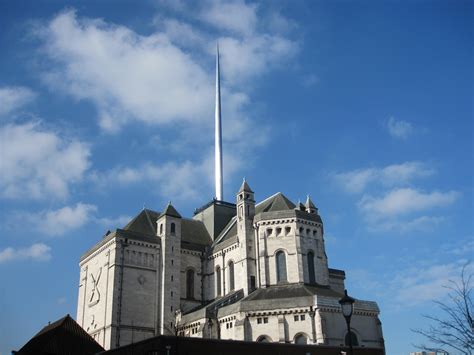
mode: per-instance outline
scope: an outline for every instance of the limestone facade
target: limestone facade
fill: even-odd
[[[170,203],[162,213],[144,209],[125,227],[108,234],[81,258],[77,321],[88,332],[107,350],[161,334],[173,334],[196,337],[258,341],[336,345],[344,344],[349,336],[338,300],[343,296],[345,275],[343,271],[329,268],[325,247],[323,223],[317,209],[308,197],[305,205],[293,203],[282,194],[278,193],[256,204],[254,193],[245,181],[236,195],[236,204],[214,200],[196,211],[193,218],[183,218]],[[356,300],[351,326],[352,336],[359,346],[384,348],[384,344],[378,306],[375,302]]]

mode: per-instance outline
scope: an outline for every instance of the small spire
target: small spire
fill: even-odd
[[[181,218],[181,216],[178,212],[173,206],[171,203],[171,201],[169,201],[165,209],[162,214],[162,215],[173,216],[171,217]]]
[[[239,194],[241,192],[249,192],[253,193],[253,192],[249,186],[244,176],[243,182],[239,190]]]

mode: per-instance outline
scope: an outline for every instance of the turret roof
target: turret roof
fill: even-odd
[[[173,216],[171,217],[181,218],[181,216],[173,206],[172,205],[170,201],[162,214],[162,215]]]
[[[253,192],[249,186],[245,179],[244,179],[242,184],[239,190],[239,194],[241,192],[250,192],[254,193]]]

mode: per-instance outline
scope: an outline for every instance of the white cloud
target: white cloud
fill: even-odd
[[[98,209],[95,205],[79,202],[74,205],[66,206],[56,209],[48,209],[36,212],[17,212],[12,214],[10,220],[10,228],[14,228],[20,225],[24,226],[26,220],[26,227],[47,236],[61,236],[79,229],[83,227],[87,224],[93,224],[110,229],[121,228],[131,220],[131,217],[123,215],[116,217],[106,217],[98,215]]]
[[[15,86],[11,87],[0,87],[0,116],[5,115],[16,110],[21,107],[31,102],[35,99],[36,95],[31,89],[25,87]]]
[[[450,291],[444,286],[449,286],[451,281],[459,281],[461,273],[462,266],[464,262],[451,262],[453,263],[428,265],[419,264],[401,271],[394,276],[391,282],[391,289],[394,290],[394,301],[403,306],[414,306],[418,304],[429,302],[435,300],[441,299]],[[472,265],[468,265],[468,271],[473,269]]]
[[[395,119],[394,117],[390,117],[388,121],[387,122],[387,127],[389,134],[393,137],[401,139],[405,139],[409,137],[413,132],[413,125],[410,123],[406,121],[400,120]]]
[[[37,243],[25,248],[16,248],[10,247],[0,250],[0,264],[12,261],[23,260],[46,261],[51,260],[51,248],[43,243]]]
[[[368,187],[373,185],[374,183],[379,185],[388,186],[402,185],[410,182],[414,179],[428,177],[434,174],[435,170],[433,168],[422,162],[413,161],[399,164],[388,165],[388,166],[381,168],[371,168],[359,169],[341,173],[333,173],[331,176],[335,182],[348,192],[355,193],[359,193],[363,191]]]
[[[90,99],[98,106],[101,127],[109,131],[116,131],[124,122],[134,119],[149,123],[169,123],[175,121],[192,121],[201,120],[205,117],[212,117],[212,102],[213,95],[212,78],[191,56],[171,43],[170,38],[163,33],[156,33],[149,36],[142,36],[123,26],[108,24],[103,21],[77,17],[73,11],[67,11],[54,18],[48,25],[39,32],[44,41],[44,48],[49,57],[58,64],[47,73],[46,78],[51,85],[61,89],[79,99]]]
[[[224,78],[232,84],[241,84],[246,82],[277,67],[292,57],[298,52],[299,48],[297,43],[279,35],[260,34],[250,37],[237,38],[233,37],[221,37],[219,40],[219,46],[221,50],[222,65]]]
[[[165,124],[180,122],[208,125],[212,122],[214,91],[213,82],[214,71],[208,65],[214,51],[215,36],[185,22],[169,18],[155,18],[154,22],[158,30],[147,36],[140,35],[126,27],[112,24],[97,20],[77,17],[74,11],[60,13],[46,26],[38,28],[37,33],[42,40],[44,51],[55,64],[45,68],[44,78],[53,87],[78,99],[86,99],[95,102],[101,127],[110,132],[117,131],[125,123],[135,120],[151,124]],[[226,101],[235,96],[242,96],[236,84],[266,72],[296,52],[297,46],[294,42],[277,34],[256,32],[246,37],[228,35],[221,38],[222,72],[227,86]],[[254,9],[242,3],[215,2],[212,7],[222,12],[228,6]],[[234,116],[245,117],[244,102],[234,107]],[[226,18],[235,18],[224,12]],[[194,11],[199,18],[199,9]],[[193,51],[181,49],[191,47]]]
[[[203,6],[199,15],[199,18],[211,25],[219,29],[236,33],[242,35],[249,35],[253,34],[257,26],[258,21],[257,14],[257,4],[248,4],[244,1],[240,0],[230,1],[212,0],[214,1],[209,1]]]
[[[0,178],[0,196],[7,198],[20,198],[35,199],[49,196],[64,198],[68,196],[70,183],[81,181],[89,165],[89,149],[87,144],[77,141],[71,141],[61,138],[55,133],[41,128],[39,123],[30,123],[21,124],[8,124],[0,128],[0,135],[2,144],[0,166],[1,173]]]
[[[426,193],[412,188],[400,188],[389,191],[385,196],[379,198],[368,195],[363,196],[358,205],[362,212],[369,216],[376,217],[394,216],[408,214],[432,209],[437,207],[442,208],[453,203],[458,198],[459,193],[455,191],[442,192],[436,191]]]
[[[62,235],[79,228],[83,226],[90,221],[93,215],[97,210],[96,206],[88,204],[78,203],[74,206],[66,206],[56,210],[48,210],[33,214],[28,215],[31,223],[36,226],[39,231],[43,234],[53,236],[57,236]]]

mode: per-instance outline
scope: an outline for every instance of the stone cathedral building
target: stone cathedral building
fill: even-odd
[[[144,209],[124,227],[107,234],[81,257],[77,318],[77,322],[107,350],[155,336],[173,334],[192,337],[286,343],[339,345],[347,343],[350,336],[356,346],[383,348],[384,344],[378,306],[375,302],[356,300],[349,334],[338,302],[344,292],[345,272],[340,270],[329,268],[325,247],[323,222],[315,206],[308,196],[305,204],[295,204],[279,192],[257,203],[251,187],[245,180],[235,195],[235,202],[222,201],[222,157],[221,153],[219,67],[217,58],[216,85],[216,198],[197,210],[191,218],[183,217],[170,202],[161,212]]]

